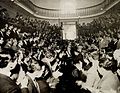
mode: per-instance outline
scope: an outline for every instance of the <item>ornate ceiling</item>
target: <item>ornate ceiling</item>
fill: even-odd
[[[65,5],[65,7],[68,3],[70,5],[71,4],[75,5],[76,8],[83,8],[93,6],[99,4],[105,0],[30,0],[32,3],[39,7],[41,7],[49,9],[61,9],[61,5]]]

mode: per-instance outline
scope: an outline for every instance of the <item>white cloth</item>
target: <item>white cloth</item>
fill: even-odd
[[[86,84],[85,82],[83,85],[84,86],[95,87],[99,81],[100,79],[99,75],[98,74],[97,69],[99,61],[97,60],[93,60],[91,57],[92,67],[86,72],[87,78]]]

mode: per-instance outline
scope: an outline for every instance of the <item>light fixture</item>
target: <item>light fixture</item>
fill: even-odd
[[[103,10],[103,8],[99,9],[102,10]]]

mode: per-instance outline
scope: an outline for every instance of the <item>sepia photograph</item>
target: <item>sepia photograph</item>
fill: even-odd
[[[0,0],[0,93],[120,93],[120,0]]]

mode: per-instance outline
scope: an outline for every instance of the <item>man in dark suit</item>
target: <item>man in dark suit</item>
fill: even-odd
[[[107,49],[106,47],[106,52],[109,51],[115,51],[117,47],[118,42],[117,37],[118,36],[114,35],[111,41],[112,42],[109,42]]]
[[[120,49],[120,33],[119,31],[117,35],[119,36],[117,36],[118,38],[117,45],[116,49]]]
[[[25,83],[21,83],[22,88],[21,86],[21,88],[17,85],[15,81],[10,78],[10,76],[11,72],[10,72],[14,67],[15,66],[13,62],[11,61],[11,57],[12,58],[10,54],[6,54],[0,53],[0,93],[29,93],[27,87],[27,81],[28,83],[27,79],[24,79],[23,82],[26,81]]]
[[[20,90],[19,86],[17,86],[15,82],[7,76],[3,74],[0,74],[0,93],[21,93]]]

